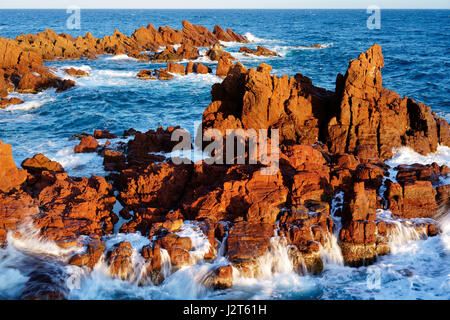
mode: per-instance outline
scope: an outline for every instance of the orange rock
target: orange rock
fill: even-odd
[[[168,63],[167,66],[167,72],[180,74],[182,75],[186,74],[184,66],[180,64],[176,63]]]
[[[164,69],[160,69],[158,72],[158,79],[161,80],[169,80],[174,78],[174,75],[173,75],[165,70]]]
[[[0,191],[7,193],[14,189],[18,189],[24,183],[27,178],[27,173],[25,170],[19,169],[16,166],[11,153],[12,149],[10,145],[0,142]]]
[[[124,241],[115,245],[113,251],[109,255],[108,260],[110,275],[118,277],[124,280],[128,279],[132,271],[133,266],[132,265],[132,258],[131,258],[133,251],[132,245],[128,242]]]
[[[117,136],[111,133],[107,130],[94,130],[94,138],[99,139],[113,139],[117,138]]]
[[[64,172],[64,168],[58,162],[54,161],[52,161],[46,157],[42,154],[36,154],[33,158],[29,158],[24,160],[21,165],[22,167],[28,171],[28,172],[33,174],[40,173],[43,171],[60,172]]]
[[[76,153],[86,153],[95,152],[98,146],[99,145],[97,140],[93,137],[93,136],[89,135],[88,136],[81,138],[80,143],[79,145],[75,146],[74,151]]]
[[[14,98],[4,99],[0,99],[0,109],[6,108],[7,106],[11,105],[15,105],[23,103],[23,100],[19,99],[20,98],[16,98],[12,97]]]
[[[404,184],[403,191],[403,211],[400,217],[409,218],[418,218],[433,217],[436,213],[437,208],[436,197],[436,192],[432,186],[431,182],[427,181],[417,181],[413,182],[408,182]]]
[[[211,68],[208,67],[200,63],[194,63],[193,68],[194,72],[198,74],[207,74],[212,72]]]
[[[229,235],[227,239],[227,249],[226,254],[230,261],[236,263],[240,262],[243,260],[254,260],[263,255],[269,247],[271,238],[273,234],[273,224],[261,223],[239,222],[233,225],[229,232]]]
[[[153,71],[151,70],[140,70],[136,76],[137,78],[145,80],[155,80],[156,78],[155,76],[154,78]]]
[[[76,77],[82,77],[89,76],[89,73],[85,71],[79,69],[71,68],[66,68],[68,69],[63,69],[65,73],[66,73],[71,76]]]
[[[362,152],[358,150],[358,157],[378,157],[385,159],[392,157],[392,149],[404,145],[409,146],[418,152],[424,154],[435,151],[440,140],[437,131],[436,117],[430,113],[430,108],[409,98],[402,98],[397,94],[382,87],[381,67],[385,66],[380,45],[373,45],[366,53],[362,53],[357,59],[351,61],[345,76],[338,75],[336,85],[337,90],[336,94],[340,99],[340,104],[337,111],[337,116],[331,119],[328,125],[328,139],[331,151],[336,153],[353,152],[360,146],[365,146],[365,150],[371,153],[363,156]]]
[[[217,67],[216,71],[216,75],[222,77],[226,77],[229,71],[233,65],[232,61],[227,57],[223,56],[219,58]]]

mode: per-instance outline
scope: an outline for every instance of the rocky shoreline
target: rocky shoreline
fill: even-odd
[[[435,152],[439,144],[450,147],[449,123],[431,111],[430,107],[382,87],[381,70],[384,64],[380,45],[374,45],[351,62],[345,75],[338,74],[334,93],[315,86],[310,79],[298,73],[295,77],[271,75],[271,66],[263,63],[257,69],[249,69],[225,55],[218,57],[217,75],[224,77],[223,82],[212,86],[212,100],[203,113],[202,126],[204,135],[210,129],[216,129],[226,136],[229,129],[279,130],[279,170],[269,176],[261,173],[266,164],[217,164],[209,164],[205,161],[174,164],[168,154],[178,142],[170,138],[178,127],[160,128],[146,132],[127,130],[122,136],[133,137],[120,148],[112,148],[110,142],[100,145],[97,139],[117,139],[112,133],[97,130],[91,135],[81,136],[74,152],[97,152],[104,157],[104,166],[109,176],[70,177],[60,164],[39,154],[27,159],[17,169],[11,154],[11,146],[0,142],[0,245],[7,246],[8,233],[20,239],[24,224],[39,230],[39,238],[52,241],[62,248],[81,247],[84,251],[70,257],[68,263],[91,271],[100,260],[108,264],[110,276],[130,281],[133,273],[133,245],[124,240],[108,250],[102,237],[113,234],[119,219],[125,221],[120,227],[120,233],[139,233],[152,243],[140,248],[139,255],[144,262],[145,272],[139,284],[160,284],[167,275],[166,264],[168,258],[171,272],[196,263],[213,261],[222,253],[229,263],[213,270],[203,282],[211,288],[222,289],[232,287],[234,271],[246,277],[257,277],[261,274],[259,258],[272,248],[275,235],[284,241],[295,270],[301,274],[319,274],[323,268],[322,250],[336,239],[346,265],[356,267],[373,263],[379,256],[389,254],[391,237],[400,223],[424,237],[437,235],[440,231],[435,216],[448,212],[450,185],[440,185],[449,172],[448,166],[413,164],[390,168],[384,161],[392,157],[395,149],[404,145],[423,155]],[[90,34],[76,39],[49,31],[35,35],[22,35],[13,40],[0,39],[0,52],[5,52],[0,61],[0,96],[6,97],[8,91],[33,92],[53,87],[64,90],[74,85],[74,81],[57,78],[43,64],[43,60],[90,58],[102,54],[123,54],[145,60],[162,59],[168,63],[167,69],[158,72],[188,74],[188,68],[171,62],[198,57],[198,47],[215,47],[221,41],[248,42],[243,36],[216,26],[212,32],[184,21],[182,31],[163,26],[157,30],[151,25],[136,30],[130,38],[116,31],[113,36],[95,40]],[[194,254],[193,239],[176,234],[183,225],[194,221],[209,242],[208,251]],[[43,290],[31,279],[34,289],[22,297],[33,299],[66,297],[63,289]],[[394,217],[390,220],[376,214],[379,209],[389,210]],[[199,65],[191,64],[190,71],[199,73]],[[156,76],[151,72],[142,72],[142,78]],[[116,204],[121,206],[120,212],[113,212]],[[145,50],[154,51],[152,55],[141,54]],[[176,51],[171,46],[181,44]]]

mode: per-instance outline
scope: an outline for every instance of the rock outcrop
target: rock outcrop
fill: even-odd
[[[271,67],[263,63],[256,69],[247,69],[238,63],[231,68],[227,66],[220,74],[227,72],[227,76],[221,84],[214,84],[212,91],[212,102],[203,114],[203,129],[215,128],[225,133],[225,129],[279,129],[281,143],[303,143],[310,144],[320,141],[326,143],[332,153],[353,153],[361,157],[386,159],[392,157],[394,148],[407,146],[420,153],[425,154],[436,151],[438,143],[448,146],[448,123],[431,112],[429,107],[406,97],[402,98],[394,92],[382,87],[381,69],[384,63],[380,45],[374,45],[357,59],[351,61],[345,77],[338,74],[335,93],[313,86],[311,79],[299,74],[292,78],[285,76],[279,77],[270,75]]]
[[[126,54],[131,57],[146,61],[165,62],[197,59],[199,55],[198,47],[209,47],[219,43],[220,39],[231,39],[238,42],[247,42],[246,38],[228,29],[226,33],[222,28],[215,26],[216,34],[202,26],[194,25],[187,21],[182,21],[183,30],[175,30],[167,26],[156,29],[150,24],[146,27],[142,27],[138,29],[129,37],[115,30],[113,35],[95,39],[89,31],[84,37],[79,36],[75,38],[65,33],[58,34],[50,28],[36,34],[23,34],[13,39],[0,38],[0,51],[2,55],[0,59],[0,98],[5,98],[10,91],[15,91],[23,93],[35,93],[50,88],[56,88],[57,92],[66,90],[74,86],[75,82],[71,80],[64,80],[54,75],[48,68],[44,66],[43,61],[62,59],[78,59],[82,58],[95,59],[97,55],[111,54],[115,55]],[[86,71],[69,68],[64,71],[74,77],[81,77],[89,75]],[[9,101],[2,99],[0,106],[17,103],[17,100]],[[143,74],[139,78],[151,79],[151,75]],[[175,51],[172,45],[180,44],[179,48]],[[166,46],[165,50],[159,52],[160,46]],[[140,53],[144,51],[152,51],[153,54]]]
[[[445,124],[445,121],[432,114],[429,107],[406,97],[402,98],[397,93],[383,88],[382,83],[381,68],[385,65],[380,45],[373,45],[366,53],[362,53],[357,59],[351,61],[345,75],[338,75],[336,82],[336,92],[337,102],[336,116],[331,119],[328,124],[328,143],[331,151],[335,153],[354,152],[358,146],[368,146],[382,159],[387,159],[393,156],[392,150],[401,146],[407,146],[420,153],[425,154],[436,151],[438,143],[447,144],[447,132],[439,133],[437,122]],[[443,125],[442,130],[447,131]]]
[[[17,168],[11,153],[12,149],[10,145],[2,143],[0,139],[0,192],[4,192],[7,193],[15,189],[20,189],[20,186],[26,181],[27,177],[27,171]]]

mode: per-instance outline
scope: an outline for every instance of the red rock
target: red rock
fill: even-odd
[[[0,109],[1,109],[5,108],[10,105],[15,105],[23,103],[23,100],[22,100],[18,98],[11,98],[9,99],[0,99]]]
[[[94,138],[99,139],[116,139],[117,137],[117,136],[111,133],[107,130],[94,130]]]
[[[228,52],[222,49],[224,48],[218,44],[216,44],[210,48],[206,53],[206,55],[210,60],[215,61],[220,61],[220,58],[228,58],[228,60],[235,60],[235,58]]]
[[[250,54],[260,56],[277,56],[278,54],[274,51],[272,51],[262,46],[258,46],[256,50],[249,49],[248,47],[241,47],[239,50],[239,52],[243,52],[247,54]]]
[[[233,64],[233,62],[227,57],[223,56],[219,58],[217,67],[216,71],[216,75],[220,77],[226,77],[230,69],[232,68]]]
[[[162,267],[162,259],[159,244],[155,244],[152,246],[148,245],[143,247],[141,251],[141,255],[142,255],[147,263],[147,268],[146,273],[147,277],[151,280],[153,284],[157,285],[161,283],[164,279],[164,275],[161,271]]]
[[[185,59],[189,60],[193,60],[198,59],[199,55],[199,52],[197,48],[193,46],[189,43],[184,43],[177,49],[176,53],[180,58],[181,60]]]
[[[438,207],[436,200],[436,191],[432,186],[431,181],[407,181],[402,185],[395,183],[389,183],[386,190],[386,197],[388,201],[388,209],[395,215],[404,218],[423,218],[432,217],[436,214]]]
[[[70,242],[77,239],[80,235],[97,236],[112,233],[114,224],[119,218],[111,211],[116,201],[114,196],[112,187],[104,178],[96,176],[89,178],[81,178],[74,180],[68,177],[66,173],[51,173],[47,171],[43,171],[41,176],[35,184],[31,186],[31,191],[34,195],[41,210],[47,214],[39,216],[34,216],[34,226],[41,230],[41,234],[44,238],[55,241],[62,245],[66,242]]]
[[[137,78],[145,80],[154,80],[157,78],[153,75],[153,71],[151,70],[140,70],[136,76]]]
[[[152,61],[153,63],[166,62],[173,62],[182,60],[182,57],[177,54],[172,46],[168,45],[162,52],[156,53],[153,57]]]
[[[179,141],[172,141],[171,138],[174,130],[183,130],[186,134],[190,136],[188,132],[178,127],[169,127],[165,129],[159,126],[157,130],[150,130],[145,133],[138,132],[134,132],[135,138],[128,142],[127,155],[127,162],[134,165],[147,165],[152,162],[165,160],[164,156],[158,156],[152,155],[149,153],[167,152],[171,152],[175,145],[179,144]]]
[[[98,146],[99,146],[98,142],[93,136],[89,135],[88,136],[81,138],[79,145],[75,146],[74,151],[76,153],[88,153],[95,152]]]
[[[158,72],[158,79],[161,80],[169,80],[174,78],[174,75],[170,74],[172,73],[169,73],[163,69],[160,69]]]
[[[329,183],[329,176],[317,172],[309,171],[302,171],[296,173],[293,178],[292,192],[291,197],[291,202],[294,204],[302,204],[308,200],[324,201],[328,200],[331,195],[331,187]]]
[[[63,69],[65,73],[66,73],[71,76],[76,77],[82,77],[89,76],[89,73],[85,71],[79,69],[71,68],[70,68]]]
[[[6,243],[6,236],[8,231],[15,231],[26,221],[30,221],[32,216],[39,213],[39,209],[37,204],[31,197],[31,196],[23,192],[17,192],[11,195],[8,195],[0,192],[0,247],[3,247]]]
[[[215,25],[213,30],[213,34],[217,37],[218,40],[226,42],[232,42],[236,40],[229,34],[223,30],[220,26],[216,25]]]
[[[192,265],[194,263],[193,262],[188,251],[182,248],[176,247],[171,247],[167,249],[168,255],[169,253],[171,263],[173,268],[178,269],[184,266]]]
[[[227,239],[227,245],[226,254],[231,262],[238,263],[244,260],[253,260],[263,255],[267,250],[270,244],[270,239],[273,234],[273,224],[261,223],[239,222],[233,225],[229,232],[229,235]]]
[[[131,258],[133,251],[132,245],[128,242],[124,241],[119,243],[115,245],[113,251],[109,255],[108,259],[109,269],[110,275],[118,277],[124,280],[128,279],[132,271],[133,266],[132,265],[132,258]]]
[[[436,163],[429,165],[414,164],[412,165],[401,165],[395,168],[398,172],[396,178],[399,183],[403,184],[408,181],[413,182],[416,180],[425,180],[430,182],[435,183],[439,182],[439,177],[441,174],[441,167]]]
[[[448,143],[448,124],[431,112],[429,107],[408,98],[402,98],[397,94],[382,87],[381,69],[384,64],[380,46],[374,45],[357,59],[352,60],[345,76],[338,75],[335,93],[313,86],[310,79],[298,74],[293,79],[286,76],[278,77],[270,75],[271,67],[265,64],[260,65],[256,70],[252,69],[248,70],[238,64],[231,68],[223,83],[214,85],[212,91],[212,102],[203,115],[203,131],[214,128],[224,132],[228,129],[280,129],[280,143],[287,144],[293,143],[312,144],[320,140],[325,141],[333,154],[354,153],[363,163],[375,159],[386,159],[392,157],[392,149],[406,145],[423,154],[436,151],[437,143]]]
[[[382,184],[385,173],[384,169],[376,165],[366,163],[360,165],[356,168],[355,177],[357,181],[363,181],[368,188],[372,188],[378,190]]]
[[[327,171],[326,167],[326,160],[321,152],[317,150],[311,146],[307,145],[294,145],[292,146],[287,146],[283,151],[283,155],[285,155],[290,166],[297,171],[317,171]]]
[[[229,288],[231,288],[233,284],[233,269],[231,265],[220,267],[219,267],[215,270],[212,273],[206,281],[205,284],[217,290],[221,290]]]
[[[167,66],[167,72],[179,74],[183,75],[186,74],[184,66],[180,64],[176,63],[168,63]]]
[[[71,257],[68,263],[73,265],[80,266],[86,266],[92,269],[97,263],[103,255],[105,248],[105,243],[98,240],[93,240],[88,244],[87,249],[85,254],[77,254]]]
[[[336,84],[336,94],[340,99],[336,117],[332,118],[328,124],[328,140],[331,151],[335,153],[354,152],[360,146],[364,146],[365,150],[371,153],[364,156],[360,149],[357,153],[358,157],[363,158],[377,156],[383,159],[392,158],[392,149],[405,145],[410,147],[420,153],[424,154],[435,151],[439,140],[437,132],[436,120],[431,113],[429,107],[408,98],[402,98],[397,94],[382,87],[381,67],[385,66],[380,45],[374,45],[366,53],[362,53],[357,59],[351,61],[345,76],[339,75]]]
[[[345,169],[354,170],[357,168],[360,163],[353,155],[349,154],[342,154],[344,155],[339,155],[336,161],[336,165],[341,168]]]
[[[42,154],[36,154],[33,158],[29,158],[24,160],[21,165],[22,167],[32,174],[38,174],[42,172],[43,171],[49,171],[57,173],[60,172],[64,172],[64,168],[58,162],[54,161],[52,161],[46,157]]]
[[[186,66],[186,74],[189,74],[194,72],[194,63],[192,62],[188,62]]]
[[[188,237],[181,237],[176,234],[170,233],[157,241],[157,242],[162,248],[167,249],[174,247],[181,248],[189,252],[192,248],[192,242],[190,238]]]
[[[131,208],[136,207],[158,207],[170,209],[174,207],[181,197],[190,175],[189,170],[184,166],[178,166],[167,163],[163,163],[159,165],[151,164],[141,172],[137,172],[130,169],[122,170],[121,177],[123,188],[120,194],[120,199],[122,204]]]
[[[288,190],[283,184],[283,179],[280,173],[272,175],[262,175],[257,166],[251,165],[240,165],[234,166],[225,171],[219,166],[210,166],[203,163],[195,164],[191,185],[186,188],[187,192],[182,200],[182,207],[186,216],[190,219],[231,220],[244,216],[249,221],[274,223],[281,207],[285,204],[287,198]],[[207,179],[206,183],[203,178]]]
[[[271,67],[262,63],[257,70],[252,69],[248,70],[239,64],[235,65],[222,83],[214,85],[212,90],[213,102],[205,111],[203,115],[203,130],[205,131],[209,128],[215,128],[220,130],[241,128],[248,129],[265,129],[272,128],[280,130],[280,142],[291,142],[307,144],[311,144],[317,141],[319,137],[319,128],[323,123],[316,118],[319,113],[325,115],[333,94],[322,89],[312,86],[311,80],[298,74],[294,79],[284,76],[280,78],[270,75]]]
[[[194,63],[193,68],[194,72],[198,74],[207,74],[212,72],[211,68],[208,67],[200,63]]]
[[[373,191],[369,189],[365,189],[365,186],[364,182],[358,182],[354,184],[352,193],[347,195],[345,200],[343,212],[343,218],[348,221],[365,220],[374,220],[376,211],[376,191],[372,189]]]
[[[403,191],[403,211],[400,217],[408,218],[412,218],[433,217],[436,213],[437,207],[436,198],[436,192],[429,181],[417,181],[413,182],[408,182],[404,184]]]
[[[403,211],[403,189],[401,185],[400,184],[389,181],[387,185],[387,188],[385,193],[385,197],[388,201],[388,208],[393,214],[398,215],[402,215]]]
[[[0,191],[7,193],[14,189],[18,189],[24,183],[27,178],[27,173],[25,170],[19,169],[16,166],[11,153],[12,149],[10,145],[0,142]]]
[[[450,185],[443,185],[445,186],[440,186],[436,188],[437,194],[437,203],[439,207],[444,208],[444,209],[449,207],[450,205]]]

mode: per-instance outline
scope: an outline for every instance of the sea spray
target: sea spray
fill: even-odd
[[[275,273],[288,273],[293,272],[294,268],[289,254],[289,250],[286,239],[277,235],[276,235],[270,239],[270,245],[268,251],[261,257],[257,258],[258,272],[258,277],[269,278]]]
[[[171,275],[172,271],[172,266],[171,262],[170,257],[166,249],[160,248],[161,262],[161,271],[163,275],[164,279],[166,279]]]
[[[344,200],[344,192],[339,192],[333,197],[331,205],[331,217],[333,221],[333,233],[325,232],[324,237],[324,245],[320,244],[320,253],[325,269],[330,265],[344,266],[344,261],[341,249],[338,242],[339,234],[342,227],[341,217],[337,214],[341,214],[343,206]]]

